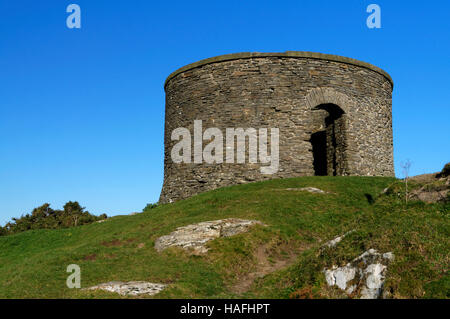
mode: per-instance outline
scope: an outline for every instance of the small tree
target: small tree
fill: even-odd
[[[445,165],[441,172],[440,172],[435,176],[438,178],[444,178],[450,176],[450,162],[446,164]]]
[[[408,159],[407,158],[406,162],[402,162],[401,165],[403,171],[405,183],[405,202],[407,205],[408,197],[408,184],[409,170],[412,164],[412,162]]]
[[[2,236],[17,233],[33,229],[56,229],[89,224],[96,221],[106,219],[108,215],[104,214],[98,216],[92,215],[83,207],[77,202],[68,201],[64,206],[63,210],[53,210],[48,203],[36,208],[29,214],[23,215],[19,218],[12,218],[12,221],[8,223],[3,227],[0,226],[0,236]]]
[[[148,203],[143,210],[143,212],[147,210],[149,210],[157,207],[159,205],[156,203]]]

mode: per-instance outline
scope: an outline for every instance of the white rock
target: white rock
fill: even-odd
[[[168,285],[139,281],[124,282],[116,281],[104,283],[88,288],[88,290],[102,290],[117,293],[124,296],[128,295],[133,296],[144,294],[150,295],[154,295],[158,293],[164,289]]]
[[[385,265],[379,264],[370,264],[364,271],[364,272],[367,276],[366,282],[366,286],[370,289],[377,289],[381,288],[384,281],[384,278],[383,274],[387,267]]]
[[[353,232],[355,231],[353,230],[351,230],[346,233],[331,240],[324,244],[324,246],[330,247],[330,248],[335,246],[340,242],[348,235]]]
[[[326,280],[328,285],[330,286],[334,286],[336,284],[336,280],[334,274],[334,269],[338,268],[334,266],[332,269],[333,270],[324,270]]]
[[[347,287],[347,282],[348,282],[354,279],[356,272],[356,268],[355,268],[348,265],[347,266],[339,268],[334,272],[335,282],[335,283],[340,289],[345,290]]]
[[[346,292],[346,293],[350,295],[355,289],[357,286],[355,285],[353,285],[347,289]]]
[[[335,285],[348,294],[350,294],[359,287],[361,288],[360,299],[375,299],[380,297],[382,293],[387,269],[387,264],[394,259],[394,254],[390,252],[382,254],[373,249],[370,249],[343,267],[334,266],[330,269],[324,269],[325,277],[328,285],[333,286]],[[357,278],[357,284],[347,287],[349,282]]]
[[[339,287],[340,289],[345,290],[347,287],[347,282],[348,282],[354,279],[356,274],[357,269],[355,267],[351,267],[348,263],[348,265],[339,268],[335,266],[330,270],[325,270],[325,274],[326,280],[329,286],[333,286],[335,285]]]
[[[388,252],[383,254],[383,258],[388,259],[390,261],[394,260],[394,254],[392,252]]]

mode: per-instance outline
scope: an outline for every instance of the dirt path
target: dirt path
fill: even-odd
[[[264,277],[266,275],[286,267],[294,263],[297,257],[304,249],[299,250],[292,253],[287,256],[277,256],[271,255],[268,249],[268,245],[262,245],[256,250],[255,255],[257,262],[256,266],[256,270],[245,275],[237,279],[236,283],[229,289],[233,292],[237,294],[241,294],[249,290],[251,286],[256,279]],[[270,256],[273,262],[269,261]]]

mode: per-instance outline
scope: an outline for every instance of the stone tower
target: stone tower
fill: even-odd
[[[170,74],[165,83],[166,98],[165,131],[164,181],[160,199],[162,203],[171,202],[220,187],[260,180],[301,176],[323,175],[393,176],[392,95],[393,81],[387,73],[376,66],[350,58],[318,53],[289,51],[284,53],[242,53],[225,55],[207,59],[185,66]],[[279,128],[279,169],[275,174],[267,175],[261,173],[261,163],[197,163],[193,160],[189,163],[175,163],[171,157],[171,150],[178,140],[172,140],[172,132],[177,128],[183,127],[193,132],[195,120],[201,120],[203,133],[209,127],[222,129],[231,128]]]

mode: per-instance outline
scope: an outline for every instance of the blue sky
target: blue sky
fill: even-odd
[[[410,175],[439,171],[450,158],[450,38],[450,1],[326,1],[322,0],[300,1],[153,1],[51,0],[45,1],[0,0],[0,225],[48,201],[56,209],[69,200],[77,200],[92,213],[123,214],[141,210],[146,204],[158,200],[163,178],[164,79],[174,70],[186,64],[217,55],[238,52],[282,52],[287,50],[310,51],[348,56],[374,64],[386,70],[394,80],[393,105],[394,157],[397,177],[402,177],[400,162],[409,158],[413,162]],[[366,25],[366,7],[373,2],[381,6],[382,29],[368,29]],[[66,6],[75,2],[81,7],[82,29],[66,28]]]

